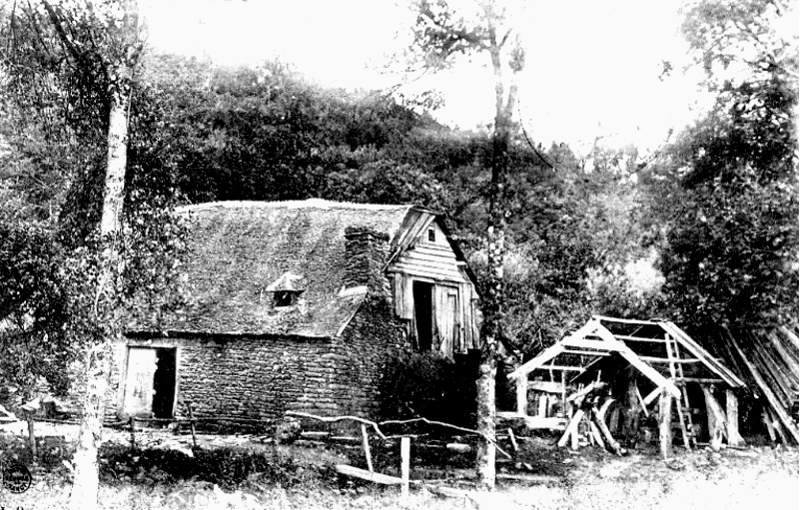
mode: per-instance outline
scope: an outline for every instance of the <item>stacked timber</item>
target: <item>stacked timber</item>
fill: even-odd
[[[722,337],[716,346],[720,353],[727,358],[750,383],[750,387],[763,399],[763,420],[773,441],[780,437],[784,443],[800,443],[800,427],[798,427],[798,406],[800,386],[800,343],[796,332],[784,327],[766,329],[724,328]]]

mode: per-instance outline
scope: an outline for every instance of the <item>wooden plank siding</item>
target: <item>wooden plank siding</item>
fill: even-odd
[[[478,321],[476,315],[476,294],[471,280],[465,271],[466,263],[456,256],[445,233],[433,216],[423,214],[416,218],[414,223],[410,225],[399,243],[406,246],[391,261],[386,270],[392,279],[395,312],[398,317],[409,321],[409,334],[416,338],[415,327],[413,285],[415,281],[431,283],[434,287],[432,307],[434,330],[433,348],[448,356],[475,347],[478,336]]]

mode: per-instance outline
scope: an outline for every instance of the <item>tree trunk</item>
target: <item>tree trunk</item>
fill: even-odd
[[[495,440],[496,402],[497,345],[500,337],[503,317],[504,299],[505,222],[506,216],[505,183],[509,165],[508,151],[511,125],[516,96],[516,86],[512,79],[506,89],[501,58],[501,44],[497,41],[494,24],[495,15],[491,4],[487,4],[486,10],[489,32],[489,48],[495,84],[495,103],[496,109],[492,142],[490,202],[487,241],[489,280],[484,310],[483,341],[477,386],[477,429],[487,437]],[[495,463],[496,453],[494,443],[484,439],[478,442],[476,462],[479,484],[488,489],[495,488],[496,468]],[[513,66],[511,76],[522,68]]]
[[[128,128],[127,112],[130,96],[128,79],[116,84],[111,93],[112,98],[109,119],[107,167],[100,232],[103,240],[103,250],[94,316],[103,333],[102,340],[91,340],[86,357],[86,371],[87,381],[86,394],[83,401],[79,437],[74,460],[75,469],[73,486],[70,501],[70,508],[74,510],[93,510],[97,508],[99,484],[98,451],[101,442],[106,393],[110,364],[111,348],[114,338],[119,332],[118,311],[113,309],[113,299],[120,268],[117,241],[120,226],[127,158]],[[121,72],[128,73],[124,67]]]

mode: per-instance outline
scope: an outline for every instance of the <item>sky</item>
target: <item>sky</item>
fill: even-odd
[[[519,117],[530,138],[546,146],[553,142],[566,142],[580,153],[587,152],[596,141],[611,148],[632,144],[648,152],[664,142],[671,128],[677,132],[710,105],[708,96],[701,93],[697,83],[702,77],[696,68],[683,69],[690,61],[680,31],[679,0],[644,2],[640,0],[582,0],[537,2],[529,0],[526,12],[517,20],[527,48],[526,67],[519,81]],[[390,55],[408,42],[408,26],[413,19],[402,0],[140,0],[140,7],[147,22],[150,45],[162,51],[207,57],[222,65],[254,65],[274,57],[293,64],[300,73],[325,86],[369,89],[395,85],[401,77],[385,71]],[[417,87],[439,89],[446,104],[433,115],[448,125],[471,130],[491,122],[493,94],[490,70],[479,61],[444,74],[428,77]],[[672,61],[675,70],[667,77],[661,77],[664,60]]]

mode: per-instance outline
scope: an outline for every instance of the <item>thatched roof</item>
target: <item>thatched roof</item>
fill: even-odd
[[[393,252],[405,221],[411,210],[418,214],[421,210],[411,206],[375,205],[330,202],[315,199],[303,201],[269,202],[219,202],[184,207],[178,211],[186,215],[189,224],[188,303],[184,308],[157,320],[151,310],[141,306],[135,311],[128,326],[128,332],[171,331],[210,334],[276,334],[306,337],[331,337],[339,335],[366,297],[366,287],[344,289],[345,247],[344,231],[347,226],[363,226],[388,235],[390,240],[389,250]],[[272,290],[290,284],[303,287],[297,306],[272,307]]]

